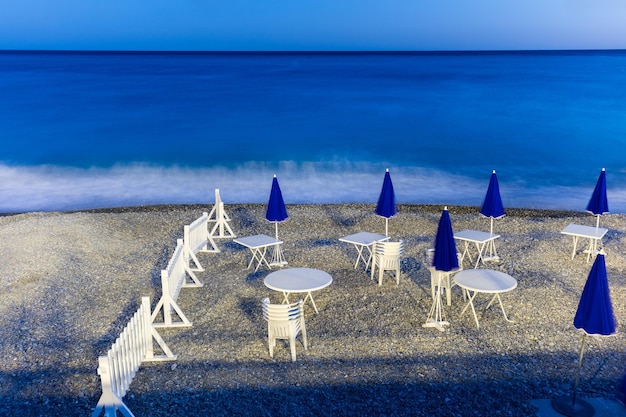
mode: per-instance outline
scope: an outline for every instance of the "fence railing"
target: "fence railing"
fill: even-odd
[[[102,394],[91,417],[98,417],[104,411],[105,417],[115,417],[117,410],[128,417],[133,417],[132,413],[122,400],[142,362],[147,361],[168,361],[177,359],[153,326],[150,311],[150,302],[149,297],[142,297],[142,303],[105,356],[99,356],[98,361],[98,373],[101,379]],[[154,342],[155,340],[163,352],[162,356],[154,354]]]
[[[184,256],[187,262],[192,261],[195,266],[191,271],[205,271],[198,259],[197,254],[200,252],[206,252],[217,253],[221,251],[217,248],[215,241],[209,234],[208,227],[208,213],[205,212],[201,217],[197,219],[189,225],[184,225],[184,235],[183,239],[184,249]],[[209,250],[209,244],[211,247]]]
[[[192,326],[192,324],[179,307],[176,301],[182,287],[201,287],[203,286],[189,266],[184,254],[184,245],[182,239],[178,239],[176,248],[173,255],[168,264],[166,269],[161,271],[162,295],[152,314],[153,327],[185,327]],[[163,317],[163,322],[154,322],[161,313]],[[174,322],[172,313],[176,314],[180,320]]]

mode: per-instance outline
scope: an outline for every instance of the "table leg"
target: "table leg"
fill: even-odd
[[[508,318],[504,309],[499,293],[496,293],[492,298],[491,300],[485,309],[485,311],[491,306],[496,299],[497,299],[504,317],[506,321],[511,322],[515,322],[512,320],[508,319]]]
[[[571,259],[573,260],[575,256],[577,247],[578,238],[577,236],[573,236],[573,248],[572,255]]]
[[[309,291],[306,296],[303,302],[303,304],[306,304],[306,300],[309,299],[311,302],[313,306],[316,313],[319,314],[318,308],[317,307],[312,296],[311,292]]]
[[[475,263],[475,268],[478,268],[480,261],[481,263],[482,257],[482,253],[484,249],[485,243],[481,244],[477,242],[475,242],[476,248],[478,253],[477,258],[476,265]]]
[[[473,303],[473,301],[476,296],[478,292],[476,291],[472,294],[469,290],[465,290],[468,298],[469,298],[469,300],[467,304],[460,314],[461,317],[467,309],[469,307],[471,307],[477,326],[478,329],[479,327],[479,323],[475,309]]]
[[[461,261],[462,263],[464,259],[466,255],[467,255],[471,263],[472,262],[473,262],[471,255],[469,251],[469,243],[468,241],[464,241],[464,250],[461,256]]]
[[[252,256],[250,260],[246,269],[250,269],[253,263],[256,258],[255,251],[254,249],[250,249]]]
[[[365,247],[367,250],[368,254],[368,258],[366,262],[365,268],[366,272],[367,270],[370,266],[370,264],[372,261],[373,255],[372,250],[373,244],[371,245],[366,245]]]
[[[362,254],[364,247],[356,244],[354,244],[355,247],[357,251],[357,257],[354,268],[357,269],[359,262],[362,258],[365,263],[365,260]]]
[[[289,297],[289,292],[283,292],[284,299],[283,300],[283,304],[289,304],[288,295]]]

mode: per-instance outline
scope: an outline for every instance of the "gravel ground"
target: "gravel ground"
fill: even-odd
[[[571,323],[591,265],[582,253],[570,260],[572,239],[559,233],[568,223],[595,225],[595,218],[585,213],[509,209],[495,224],[500,262],[487,266],[515,276],[519,287],[501,298],[513,323],[506,322],[497,308],[486,310],[477,329],[471,315],[458,316],[465,303],[458,287],[453,290],[452,305],[444,310],[451,325],[445,333],[424,326],[432,302],[425,253],[432,245],[442,206],[401,205],[397,216],[389,220],[389,235],[406,240],[400,285],[388,277],[380,287],[361,268],[354,269],[355,249],[337,239],[360,230],[384,233],[384,219],[373,215],[374,205],[288,205],[289,219],[278,226],[289,267],[312,267],[327,271],[335,278],[331,286],[314,294],[320,313],[307,309],[308,352],[298,343],[298,361],[292,364],[287,344],[278,343],[273,360],[269,356],[259,300],[266,296],[279,303],[280,297],[262,284],[268,270],[245,270],[250,252],[229,239],[217,240],[222,253],[202,253],[198,256],[206,271],[196,274],[205,287],[182,289],[178,302],[194,327],[158,331],[178,358],[175,362],[144,363],[123,400],[136,416],[213,415],[319,416],[323,415],[422,416],[528,416],[537,413],[530,401],[569,393],[575,377],[582,335]],[[185,226],[212,207],[188,206],[138,207],[67,213],[30,213],[0,217],[0,273],[4,282],[0,294],[0,414],[26,416],[87,416],[93,411],[101,393],[96,357],[105,354],[138,307],[142,296],[150,296],[153,308],[160,296],[160,270],[165,267]],[[614,337],[588,338],[579,390],[584,397],[613,397],[625,369],[624,335],[618,331]],[[606,215],[600,224],[610,229],[604,240],[611,295],[618,324],[626,318],[626,215]],[[226,205],[233,230],[239,237],[261,233],[273,235],[273,226],[264,220],[264,205]],[[476,207],[449,207],[454,230],[489,228],[489,220],[481,217]],[[479,308],[489,299],[478,296]]]

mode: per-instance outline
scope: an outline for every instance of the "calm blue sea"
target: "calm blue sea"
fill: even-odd
[[[219,188],[224,203],[267,202],[273,174],[277,174],[286,203],[376,202],[386,168],[390,169],[398,202],[450,205],[481,205],[492,170],[496,170],[505,207],[559,208],[584,211],[601,169],[606,167],[610,212],[626,212],[626,51],[570,51],[566,52],[418,53],[63,53],[0,52],[0,212],[65,210],[164,203],[213,203],[214,189]]]

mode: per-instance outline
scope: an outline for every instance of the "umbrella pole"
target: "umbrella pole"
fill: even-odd
[[[595,411],[594,407],[589,402],[579,399],[577,401],[577,389],[580,377],[582,361],[584,353],[584,349],[587,333],[584,333],[580,351],[578,366],[578,370],[574,386],[572,395],[568,397],[568,395],[557,397],[552,400],[552,407],[559,413],[569,417],[590,417],[594,415]]]
[[[437,283],[437,288],[435,294],[435,298],[428,317],[426,322],[422,327],[434,327],[443,333],[446,329],[442,326],[449,325],[449,323],[443,319],[443,310],[442,306],[441,295],[442,273],[439,271],[437,271],[438,276]]]
[[[279,223],[275,222],[274,225],[275,223],[275,237],[278,241],[278,226],[277,224]]]
[[[388,231],[388,218],[385,218],[385,235],[388,236],[389,236]]]
[[[494,218],[492,217],[490,217],[491,222],[490,227],[490,234],[493,234],[493,224]]]
[[[596,225],[596,229],[600,228],[599,227],[599,223],[600,215],[596,215],[597,219]]]
[[[584,353],[584,348],[587,335],[588,334],[584,333],[579,356],[578,366],[578,370],[573,390],[572,399],[572,407],[574,407],[576,402],[577,390],[577,389],[579,382],[581,371],[582,362]]]

